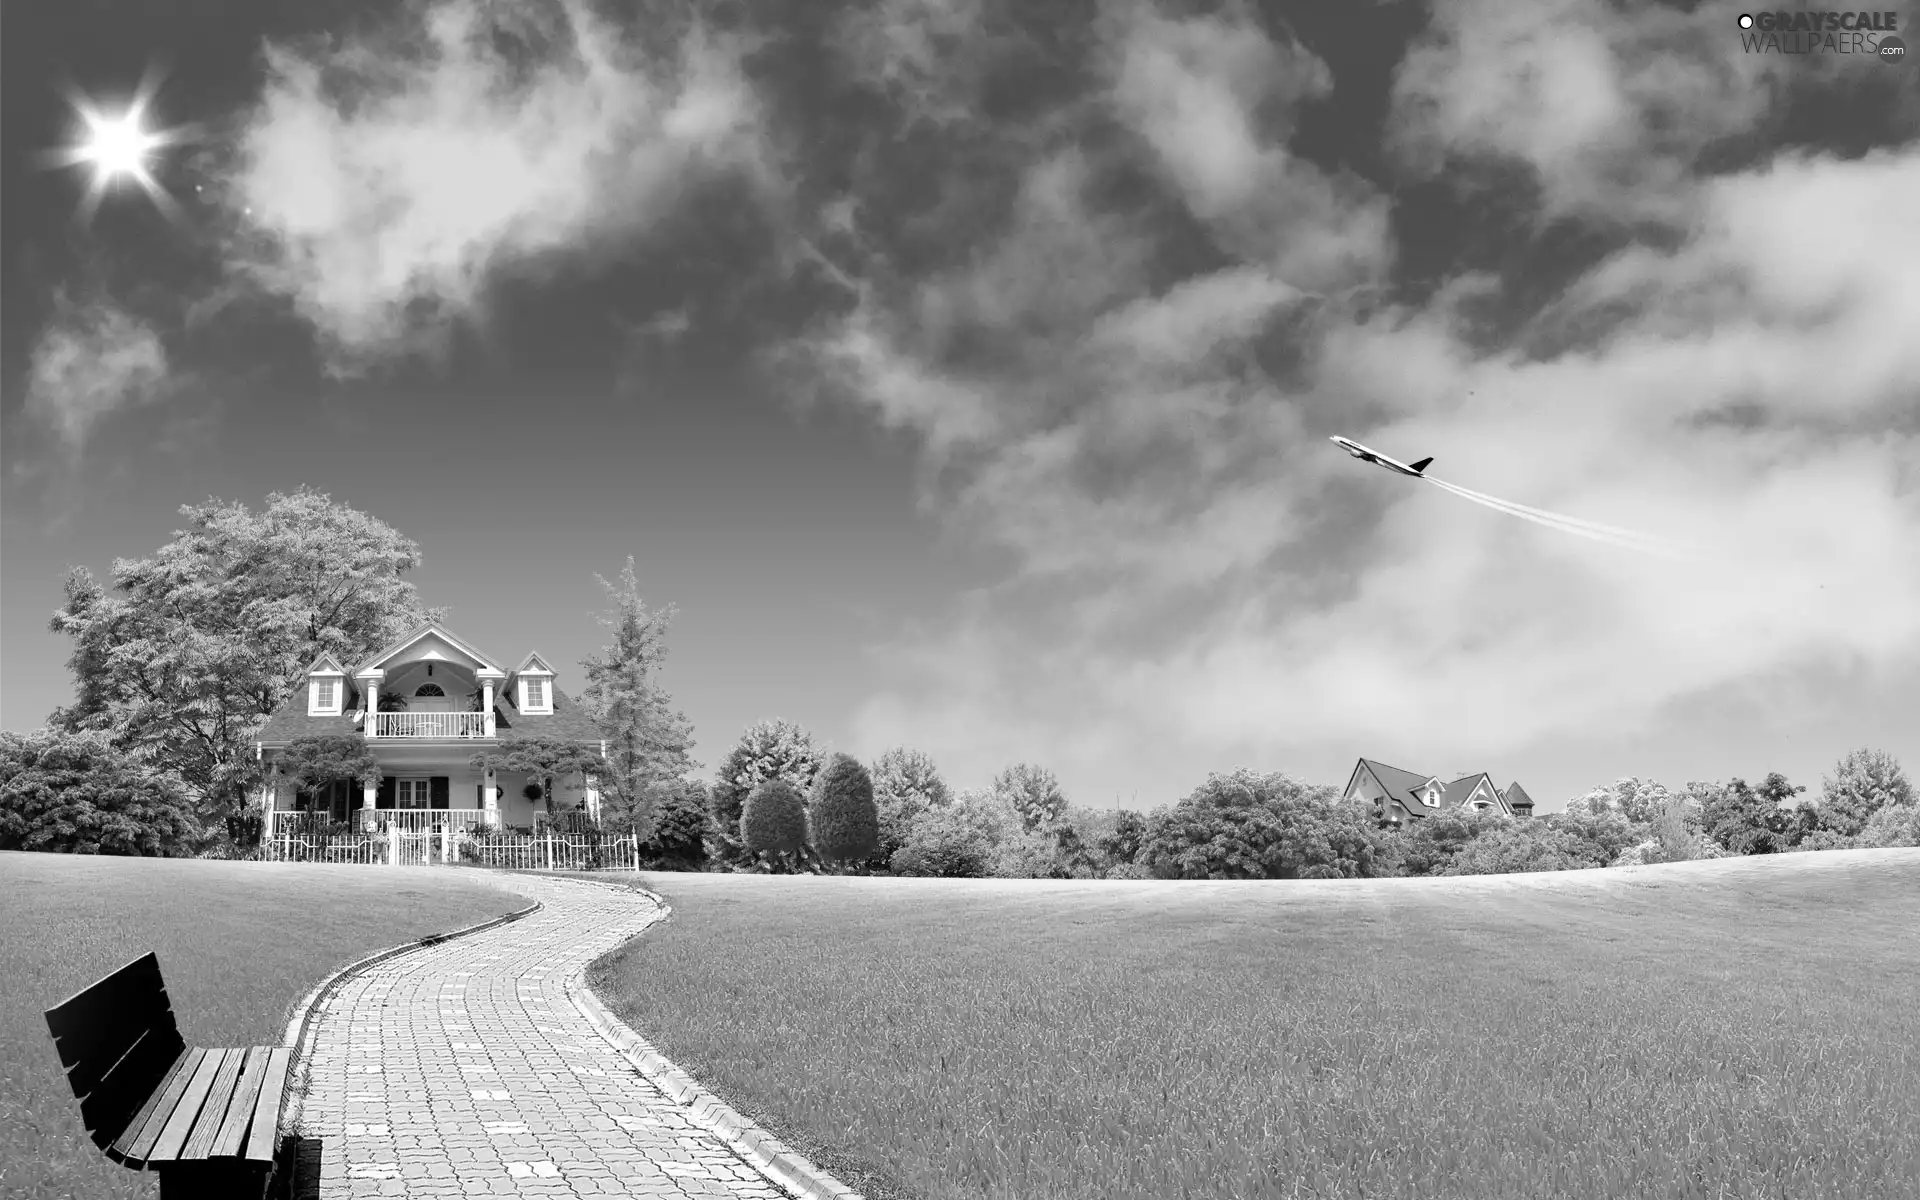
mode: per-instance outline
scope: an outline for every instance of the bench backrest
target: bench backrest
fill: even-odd
[[[106,1149],[136,1115],[184,1049],[155,955],[151,951],[45,1012],[46,1018],[75,1097],[80,1099],[84,1123],[96,1144]]]

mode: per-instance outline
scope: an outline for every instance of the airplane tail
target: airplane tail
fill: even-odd
[[[1428,457],[1413,463],[1409,464],[1411,470],[1417,473],[1422,472],[1435,460],[1431,457]]]

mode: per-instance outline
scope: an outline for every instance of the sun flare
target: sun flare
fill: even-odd
[[[150,71],[130,101],[118,108],[104,108],[75,91],[68,96],[78,119],[71,144],[43,156],[51,165],[90,169],[90,178],[81,202],[82,216],[90,216],[108,192],[129,183],[136,186],[163,211],[173,215],[177,207],[153,173],[161,150],[186,135],[186,129],[155,129],[150,125],[151,106],[158,83],[157,75]]]

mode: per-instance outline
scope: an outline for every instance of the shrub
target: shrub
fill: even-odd
[[[1144,880],[1153,878],[1152,872],[1134,862],[1123,862],[1108,868],[1103,878],[1111,880]]]
[[[140,856],[186,856],[200,847],[203,832],[192,816],[190,802],[180,781],[136,762],[115,749],[104,733],[68,732],[47,728],[31,734],[0,732],[0,849]]]
[[[878,816],[874,798],[872,779],[866,767],[850,755],[836,752],[815,778],[809,810],[812,845],[823,860],[832,863],[849,863],[867,859],[879,849]]]
[[[805,804],[798,790],[784,779],[772,778],[760,783],[746,798],[740,822],[740,841],[746,853],[758,856],[775,856],[784,862],[802,854],[807,849]]]
[[[1822,795],[1818,811],[1821,828],[1852,837],[1862,831],[1875,814],[1890,806],[1911,804],[1916,794],[1896,759],[1884,752],[1863,748],[1851,752],[1837,764],[1834,775],[1823,779]]]
[[[1440,873],[1447,876],[1553,871],[1586,868],[1596,865],[1580,854],[1579,838],[1563,827],[1542,819],[1528,821],[1512,821],[1482,834],[1466,844]]]
[[[905,845],[890,857],[890,870],[901,875],[980,878],[991,874],[1001,846],[1011,835],[1018,818],[989,794],[970,790],[959,795],[948,807],[928,809],[915,820]]]
[[[696,781],[682,780],[664,793],[657,803],[654,815],[652,836],[640,847],[643,858],[666,869],[698,869],[708,861],[707,842],[714,832],[704,787]]]

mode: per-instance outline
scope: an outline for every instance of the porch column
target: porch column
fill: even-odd
[[[492,738],[496,736],[493,690],[493,682],[490,678],[482,681],[483,721],[483,737]]]
[[[485,819],[489,825],[498,824],[499,808],[499,799],[494,768],[488,767],[485,773],[484,797]]]
[[[363,784],[362,828],[371,832],[375,825],[375,811],[378,792],[378,783]]]
[[[262,784],[260,791],[260,801],[262,812],[262,823],[261,844],[265,845],[273,836],[274,814],[276,803],[276,793],[272,782]]]
[[[367,738],[374,738],[378,736],[377,722],[378,707],[379,677],[372,677],[365,680],[365,696],[367,707],[364,733]]]
[[[599,818],[599,810],[600,798],[595,777],[587,774],[584,778],[584,805],[590,818],[597,822]]]

